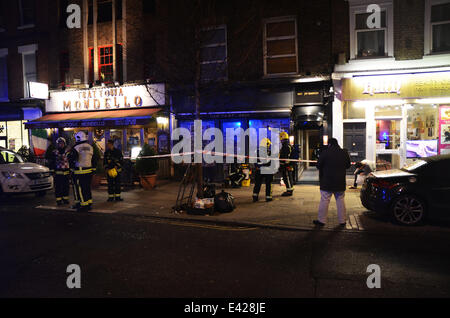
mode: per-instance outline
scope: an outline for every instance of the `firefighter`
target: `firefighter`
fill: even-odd
[[[92,180],[93,166],[95,167],[95,163],[93,161],[93,147],[88,142],[86,134],[82,131],[75,133],[75,140],[76,142],[70,153],[70,158],[74,187],[75,204],[74,207],[79,211],[86,211],[91,210],[92,206],[91,181]]]
[[[293,147],[289,144],[289,135],[285,132],[281,132],[280,135],[281,144],[282,144],[280,152],[280,170],[282,174],[283,181],[286,187],[286,191],[281,196],[292,196],[294,189],[294,183],[293,172],[294,168],[292,162],[283,160],[281,159],[290,159],[293,151]]]
[[[265,182],[266,192],[266,202],[272,201],[272,188],[273,174],[263,174],[260,167],[269,167],[271,163],[269,159],[258,159],[258,161],[255,165],[255,185],[253,191],[253,202],[257,202],[262,183]],[[265,155],[270,156],[270,149],[271,141],[267,138],[263,138],[260,144],[260,148]],[[258,157],[260,157],[260,152],[258,152]]]
[[[107,143],[107,149],[104,154],[104,166],[107,170],[108,194],[108,201],[124,201],[121,197],[121,176],[123,161],[123,157],[122,152],[118,149],[114,147],[114,140],[110,139]]]
[[[69,204],[69,185],[70,171],[66,140],[62,137],[59,137],[56,141],[57,148],[53,150],[49,158],[50,162],[50,169],[54,176],[54,182],[55,190],[56,202],[58,206],[65,204]]]

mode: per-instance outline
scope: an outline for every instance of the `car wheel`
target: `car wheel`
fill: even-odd
[[[38,191],[40,192],[36,192],[36,197],[44,197],[46,195],[46,191]]]
[[[392,214],[393,220],[397,223],[405,225],[416,225],[421,223],[424,221],[426,213],[426,208],[425,204],[422,200],[417,197],[413,195],[404,195],[394,200],[392,207]]]

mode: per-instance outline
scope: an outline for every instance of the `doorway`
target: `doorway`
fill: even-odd
[[[350,156],[351,162],[357,162],[366,159],[366,123],[344,123],[344,141],[343,148],[347,149]],[[355,168],[353,164],[347,171],[349,174],[353,174]]]

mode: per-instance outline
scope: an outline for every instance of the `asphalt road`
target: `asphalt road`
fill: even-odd
[[[0,297],[268,297],[450,297],[450,242],[446,233],[421,231],[404,233],[371,234],[366,232],[352,233],[341,231],[288,231],[269,229],[237,227],[178,221],[170,221],[113,214],[80,214],[68,212],[38,210],[33,208],[33,200],[0,205]],[[81,269],[81,289],[69,289],[66,285],[68,264],[78,264]],[[381,269],[381,289],[369,289],[365,282],[369,275],[366,271],[368,264],[378,264]]]

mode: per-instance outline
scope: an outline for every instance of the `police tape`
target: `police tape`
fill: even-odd
[[[139,156],[135,158],[132,158],[128,156],[124,157],[124,159],[151,159],[177,157],[189,156],[197,154],[209,155],[212,156],[233,157],[239,159],[267,160],[274,160],[288,162],[300,162],[317,163],[317,160],[293,159],[284,159],[268,157],[251,156],[245,155],[239,155],[227,153],[218,152],[204,151],[198,151],[194,152],[190,152],[174,154],[168,154],[148,156]]]

